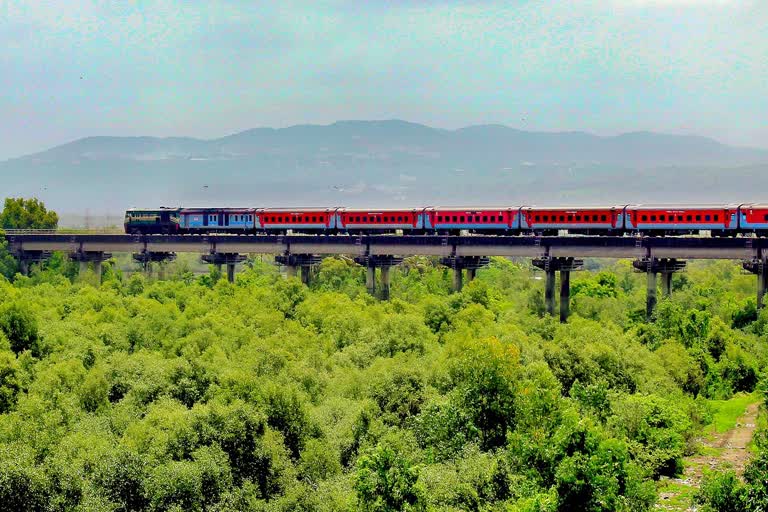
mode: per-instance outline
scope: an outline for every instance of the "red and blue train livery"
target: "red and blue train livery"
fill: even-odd
[[[713,236],[735,236],[742,233],[768,237],[768,204],[692,205],[631,205],[551,207],[516,206],[512,207],[432,207],[385,209],[356,209],[339,207],[313,208],[184,208],[129,209],[125,216],[125,232],[133,234],[281,234],[290,233],[329,234],[379,234],[388,233],[448,235],[463,232],[483,234],[518,235],[526,234],[555,235],[559,233],[612,236],[633,235],[668,236],[709,233]]]

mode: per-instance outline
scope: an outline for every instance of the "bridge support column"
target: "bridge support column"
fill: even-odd
[[[321,262],[322,257],[310,254],[286,254],[275,257],[275,263],[285,266],[287,278],[297,277],[300,270],[300,276],[303,283],[308,286],[311,284],[311,275],[313,267]]]
[[[555,298],[556,272],[553,270],[548,270],[544,273],[546,274],[545,291],[545,302],[547,313],[552,317],[555,313],[555,306],[556,302]]]
[[[452,288],[454,292],[460,292],[463,287],[463,270],[460,268],[453,268],[452,271],[453,277]]]
[[[19,263],[19,270],[22,275],[28,276],[30,272],[32,264],[41,264],[51,256],[51,252],[38,250],[30,251],[21,250],[14,253]]]
[[[477,269],[487,266],[490,261],[488,257],[464,256],[449,256],[440,259],[441,264],[450,268],[453,270],[452,285],[453,292],[460,292],[463,287],[464,282],[463,275],[463,271],[466,270],[467,278],[467,282],[471,282],[476,276]]]
[[[673,272],[662,272],[661,276],[662,296],[666,298],[671,297],[672,291],[672,278]]]
[[[567,322],[570,311],[570,270],[560,270],[561,281],[560,302],[560,321],[563,323]]]
[[[301,275],[301,279],[302,283],[308,287],[309,287],[311,283],[311,273],[312,267],[308,265],[304,265],[300,267]]]
[[[380,270],[381,274],[381,285],[380,296],[381,300],[390,300],[390,292],[391,276],[390,274],[391,266],[382,266]]]
[[[233,283],[234,283],[235,279],[235,275],[236,265],[233,263],[228,263],[227,266],[227,276],[228,282]]]
[[[561,283],[560,294],[560,322],[566,323],[570,313],[570,272],[581,270],[583,266],[583,260],[567,257],[554,257],[546,256],[533,260],[533,265],[537,268],[544,270],[546,275],[545,290],[545,302],[548,315],[554,316],[555,312],[555,298],[556,272],[560,271],[560,279]]]
[[[112,257],[111,253],[96,251],[80,251],[69,254],[71,260],[79,262],[79,270],[80,276],[84,276],[88,269],[89,263],[93,263],[95,274],[99,283],[101,283],[101,278],[102,262]]]
[[[355,262],[366,268],[366,286],[368,291],[372,296],[376,296],[376,268],[380,268],[380,289],[378,295],[381,300],[389,300],[390,296],[391,272],[391,267],[398,265],[402,262],[402,258],[397,256],[385,255],[366,255],[353,258]]]
[[[658,283],[658,274],[661,274],[662,280],[662,290],[663,296],[667,298],[671,297],[672,287],[672,274],[685,270],[686,262],[672,258],[644,258],[646,259],[636,260],[632,263],[636,271],[647,273],[647,283],[646,314],[647,318],[651,319],[657,303]]]
[[[366,286],[367,290],[370,295],[375,296],[376,292],[376,278],[375,267],[366,267]]]
[[[756,275],[757,279],[757,294],[756,301],[758,309],[765,307],[765,296],[768,289],[768,256],[760,256],[753,260],[743,262],[742,264],[744,269]]]
[[[235,277],[235,266],[245,260],[247,256],[237,253],[224,253],[214,252],[212,253],[206,254],[201,257],[202,261],[215,266],[221,275],[224,264],[227,268],[227,278],[230,283],[234,283]]]
[[[658,289],[657,280],[657,273],[649,271],[647,273],[647,281],[646,314],[647,318],[651,318],[657,303],[657,293]]]
[[[145,251],[138,253],[133,253],[132,256],[133,260],[142,265],[142,269],[147,276],[151,276],[151,267],[152,263],[159,263],[158,276],[159,279],[165,279],[165,269],[164,264],[167,262],[174,261],[177,257],[176,253],[170,252],[155,252]]]

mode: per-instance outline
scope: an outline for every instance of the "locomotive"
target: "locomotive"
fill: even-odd
[[[705,230],[713,236],[734,236],[738,234],[752,234],[768,237],[768,204],[694,205],[630,205],[575,207],[425,207],[405,209],[356,209],[340,207],[316,208],[183,208],[129,209],[125,216],[125,232],[131,234],[280,234],[293,233],[316,234],[387,234],[391,233],[452,235],[462,232],[478,234],[514,235],[534,234],[548,236],[560,233],[589,235],[618,236],[627,235],[668,236],[699,234]]]

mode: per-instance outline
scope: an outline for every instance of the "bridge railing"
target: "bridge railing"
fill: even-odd
[[[13,235],[36,234],[56,234],[58,230],[54,229],[5,229],[1,231],[8,235]]]

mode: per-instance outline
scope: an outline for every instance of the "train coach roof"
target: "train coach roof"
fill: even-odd
[[[527,206],[523,207],[524,210],[541,211],[545,210],[548,211],[566,211],[589,210],[601,210],[622,209],[626,207],[626,205],[573,205],[571,206]]]
[[[362,208],[340,208],[339,211],[343,213],[379,213],[402,212],[420,212],[424,210],[424,207],[413,208],[405,207],[403,208],[379,208],[381,209],[373,208],[364,209]]]
[[[473,205],[469,206],[437,206],[425,208],[428,210],[459,211],[487,211],[496,210],[500,211],[511,210],[518,210],[522,207],[518,206],[501,206],[495,205],[487,206],[476,206]]]
[[[201,207],[197,208],[193,207],[180,209],[182,213],[205,212],[253,212],[257,210],[255,208],[245,207]]]
[[[146,208],[139,208],[131,207],[133,208],[129,208],[125,211],[129,212],[142,211],[179,211],[182,209],[179,207],[168,207]]]
[[[752,203],[748,204],[743,204],[740,206],[744,209],[768,209],[768,203]]]
[[[683,203],[677,204],[657,204],[649,203],[647,204],[632,204],[627,206],[628,209],[637,209],[642,210],[646,209],[650,210],[655,209],[655,210],[662,209],[668,210],[703,209],[736,209],[740,204],[706,203],[695,203],[687,204]]]
[[[272,213],[292,213],[315,212],[333,212],[341,208],[335,207],[283,207],[281,208],[273,207],[271,208],[261,208],[257,209],[261,212]]]

